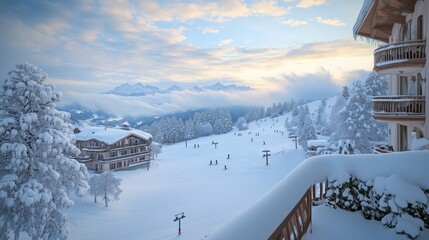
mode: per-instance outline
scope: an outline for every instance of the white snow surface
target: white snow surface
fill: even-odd
[[[94,126],[86,126],[78,129],[82,132],[75,135],[76,140],[86,141],[91,139],[95,139],[99,140],[108,144],[112,144],[132,134],[148,141],[152,136],[151,134],[135,129],[126,130],[118,128],[109,128]]]
[[[308,140],[307,143],[309,147],[328,147],[330,144],[328,140],[324,139],[320,139],[316,140]]]
[[[276,186],[272,189],[245,211],[242,212],[236,217],[227,223],[209,238],[211,240],[234,239],[267,239],[284,219],[293,208],[309,187],[314,183],[324,181],[326,178],[337,179],[341,182],[347,181],[350,175],[354,176],[365,181],[376,178],[378,176],[389,176],[393,174],[400,176],[410,182],[424,189],[429,189],[429,176],[426,171],[429,169],[429,151],[415,151],[413,152],[402,152],[387,154],[335,155],[323,155],[307,159],[291,172]],[[398,190],[399,187],[393,187],[395,191],[402,193],[407,192],[406,188]],[[394,178],[385,182],[389,183],[402,182]],[[417,194],[416,199],[421,196],[412,191],[413,194]],[[401,184],[402,187],[407,187],[407,184]]]
[[[89,195],[82,199],[75,199],[75,207],[70,211],[69,238],[78,240],[91,239],[137,239],[266,239],[288,213],[311,184],[332,177],[344,180],[351,174],[365,180],[381,176],[387,177],[395,174],[407,181],[423,188],[429,188],[429,176],[427,175],[429,151],[375,155],[325,156],[304,160],[304,153],[302,149],[295,150],[291,139],[275,130],[284,130],[284,121],[288,114],[278,118],[259,121],[259,126],[253,122],[249,124],[249,129],[241,132],[243,136],[233,135],[239,131],[235,131],[222,135],[205,137],[188,141],[188,147],[183,143],[163,146],[162,153],[154,160],[149,171],[144,168],[115,172],[115,176],[122,179],[121,187],[123,190],[120,201],[112,202],[106,209],[102,202],[93,203],[93,198]],[[313,233],[307,233],[306,239],[385,239],[407,239],[396,234],[394,229],[384,228],[380,222],[365,220],[360,213],[353,213],[321,207],[314,207]],[[186,217],[182,221],[182,235],[177,235],[178,223],[173,221],[174,215],[183,211]],[[262,150],[270,150],[269,166],[265,166]],[[428,230],[423,230],[421,237],[429,237]],[[218,165],[209,165],[210,160],[218,160]],[[193,148],[194,144],[199,144],[201,148]],[[218,142],[216,149],[212,141]],[[226,158],[229,153],[232,159]],[[223,171],[225,164],[228,169]]]
[[[286,133],[283,135],[273,130],[284,130],[285,115],[273,120],[259,121],[260,127],[254,122],[249,124],[249,129],[240,132],[242,136],[234,135],[235,130],[227,134],[190,140],[186,148],[184,142],[172,145],[164,145],[161,154],[151,163],[152,167],[149,171],[144,168],[127,171],[115,171],[115,176],[122,179],[121,186],[123,190],[119,201],[109,203],[109,207],[105,208],[102,202],[93,203],[93,199],[90,195],[83,199],[75,199],[75,206],[70,212],[71,223],[69,227],[70,239],[103,239],[107,240],[122,239],[177,239],[178,223],[173,221],[175,213],[185,212],[186,217],[182,221],[182,239],[200,239],[209,234],[250,205],[281,180],[304,159],[304,153],[301,149],[295,150],[295,146]],[[265,166],[265,160],[262,156],[265,149],[270,150],[269,165]],[[210,160],[214,163],[218,159],[218,165],[209,165]],[[194,144],[199,144],[200,148],[193,148]],[[212,141],[218,142],[216,149]],[[259,131],[259,136],[254,135]],[[230,153],[230,159],[226,158]],[[224,170],[224,164],[228,169]]]

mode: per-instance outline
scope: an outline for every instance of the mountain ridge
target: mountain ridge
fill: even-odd
[[[167,89],[163,90],[153,85],[145,84],[139,82],[135,84],[126,83],[118,86],[113,89],[106,92],[102,92],[102,94],[112,94],[120,96],[142,96],[158,94],[167,94],[173,92],[180,92],[186,90],[176,84],[174,84]],[[213,91],[222,91],[226,92],[237,91],[249,91],[254,89],[248,86],[240,86],[233,84],[225,85],[221,83],[217,82],[213,85],[201,86],[195,86],[187,90],[190,91],[196,92]]]

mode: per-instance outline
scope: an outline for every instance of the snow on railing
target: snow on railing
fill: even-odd
[[[429,189],[429,174],[426,173],[429,168],[429,151],[414,151],[412,152],[397,152],[389,154],[370,154],[348,155],[323,155],[309,158],[304,161],[292,171],[279,183],[247,209],[240,213],[208,237],[209,240],[228,240],[239,239],[254,240],[269,239],[285,219],[308,192],[309,187],[316,183],[325,181],[328,178],[333,178],[338,180],[344,182],[353,176],[365,181],[381,176],[388,176],[395,174],[418,186],[423,189]]]
[[[390,114],[399,115],[397,114],[406,115],[425,115],[425,96],[415,95],[405,95],[401,96],[373,96],[373,113],[376,114],[388,115]]]
[[[426,40],[413,40],[415,41],[410,41],[395,43],[387,45],[377,48],[374,52],[374,63],[375,67],[380,67],[384,65],[389,64],[398,63],[411,60],[426,60],[425,48],[426,49]]]

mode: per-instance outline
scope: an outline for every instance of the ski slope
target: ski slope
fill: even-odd
[[[297,150],[283,127],[286,118],[291,118],[290,113],[273,119],[269,118],[250,123],[248,131],[235,131],[222,135],[215,135],[188,141],[187,148],[184,142],[176,144],[163,146],[163,152],[153,161],[150,171],[144,168],[115,172],[116,176],[122,179],[123,192],[120,201],[110,203],[107,209],[101,201],[94,203],[91,196],[75,200],[75,206],[70,212],[69,239],[84,240],[101,239],[105,240],[128,239],[133,240],[204,239],[228,221],[250,206],[286,176],[292,170],[304,160],[304,151],[298,146]],[[406,239],[405,236],[397,235],[394,230],[383,227],[380,222],[366,220],[357,212],[353,213],[340,210],[333,210],[323,206],[313,208],[313,233],[306,235],[305,239],[341,239],[352,234],[352,239]],[[184,212],[186,217],[182,221],[182,235],[178,236],[178,223],[173,221],[177,213]],[[265,165],[262,150],[270,150],[269,165]],[[428,238],[428,231],[424,230],[421,240]],[[211,142],[217,142],[217,147]],[[229,153],[231,159],[226,159]],[[214,165],[209,165],[210,159]],[[317,107],[317,103],[310,111]],[[218,165],[214,164],[217,159]]]
[[[112,202],[108,208],[104,207],[103,203],[93,203],[93,198],[89,196],[83,199],[75,199],[75,206],[70,213],[70,239],[173,239],[177,238],[178,223],[173,221],[174,215],[180,212],[185,212],[186,217],[182,221],[182,239],[201,239],[212,232],[227,220],[231,218],[249,206],[284,177],[287,173],[298,165],[304,158],[304,153],[302,149],[295,150],[295,145],[288,136],[284,128],[285,115],[274,119],[265,119],[250,123],[248,131],[233,131],[225,135],[210,136],[189,141],[187,148],[184,143],[163,146],[163,151],[152,163],[152,167],[149,171],[142,169],[115,172],[116,177],[122,178],[123,191],[120,201]],[[262,150],[270,150],[269,165],[266,165]],[[214,163],[218,160],[218,165],[209,165],[210,160]],[[194,144],[198,144],[200,148],[194,148]],[[215,149],[213,141],[218,143]],[[230,153],[230,159],[226,158]],[[223,170],[226,164],[227,170]]]

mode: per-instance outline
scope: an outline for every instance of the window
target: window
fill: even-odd
[[[419,72],[417,75],[417,95],[423,95],[423,92],[424,82],[422,78],[422,76]]]
[[[420,15],[417,20],[417,39],[419,40],[423,39],[423,17],[424,16]]]
[[[399,94],[402,95],[408,95],[408,80],[407,76],[400,76],[399,87]]]
[[[403,25],[402,24],[401,33],[401,41],[407,41],[411,40],[411,19],[410,21]]]
[[[126,150],[122,150],[121,153],[121,155],[127,155],[127,151]]]
[[[117,168],[121,168],[122,166],[122,162],[117,162]]]
[[[408,147],[407,127],[403,125],[399,125],[399,150],[402,151],[406,151]]]
[[[112,163],[109,165],[110,169],[115,169],[116,167],[116,163]]]

